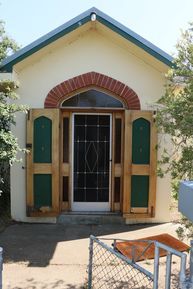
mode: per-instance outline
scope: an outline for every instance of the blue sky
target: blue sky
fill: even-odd
[[[167,52],[171,54],[175,51],[175,45],[180,36],[180,29],[186,29],[188,26],[188,22],[193,21],[193,0],[0,0],[0,19],[5,21],[7,33],[18,42],[21,46],[25,46],[45,34],[90,8],[94,6],[123,24]]]

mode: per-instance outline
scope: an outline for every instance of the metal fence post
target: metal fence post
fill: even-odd
[[[92,267],[93,263],[92,265],[93,261],[93,240],[92,236],[90,236],[90,240],[89,251],[89,259],[88,274],[88,289],[91,289],[92,287]]]
[[[191,246],[190,251],[190,282],[193,283],[193,240],[191,240],[190,243]]]
[[[159,273],[159,246],[158,248],[156,241],[155,243],[155,249],[154,264],[154,278],[153,285],[153,289],[158,289],[158,285]]]
[[[187,280],[186,275],[186,260],[187,258],[186,257],[188,256],[184,255],[181,259],[180,273],[179,275],[180,287],[181,289],[185,289],[189,288],[189,289],[192,287],[189,287],[189,280]]]
[[[190,274],[189,278],[188,282],[189,281],[186,287],[184,286],[186,288],[193,289],[193,240],[191,240],[190,243],[191,248],[190,249]]]
[[[3,255],[2,257],[3,253],[3,250],[0,246],[0,289],[2,289],[2,277],[3,263]]]
[[[166,263],[166,272],[165,283],[165,287],[166,289],[170,289],[171,288],[170,283],[171,285],[171,269],[172,259],[172,255],[169,251],[167,254]]]
[[[185,257],[181,259],[181,263],[180,278],[180,288],[183,289],[193,289],[193,240],[191,240],[190,243],[190,255],[189,253],[190,259],[190,271],[189,276],[186,276],[186,259]]]

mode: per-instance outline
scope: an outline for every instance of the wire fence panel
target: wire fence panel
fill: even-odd
[[[92,236],[91,235],[90,244],[90,252],[89,273],[89,277],[88,288],[91,289],[119,289],[123,288],[142,289],[149,289],[153,288],[153,275],[149,272],[129,259],[125,257],[121,254],[117,252],[110,247],[99,240]]]
[[[157,241],[151,240],[143,240],[145,246],[141,252],[136,250],[140,245],[141,241],[135,239],[135,243],[139,241],[139,244],[134,246],[128,243],[130,252],[132,252],[131,259],[120,253],[117,249],[117,245],[119,241],[132,242],[129,240],[102,238],[99,239],[90,235],[89,265],[88,270],[88,289],[130,289],[128,288],[137,289],[169,289],[173,288],[178,289],[193,289],[193,273],[191,273],[188,277],[186,271],[187,255],[168,246]],[[147,259],[141,262],[136,263],[143,255],[145,258],[145,253],[152,243],[154,247],[154,256],[151,262],[151,272],[150,268],[146,269],[147,265]],[[172,267],[172,257],[177,258],[177,262],[180,267],[176,275]],[[190,272],[193,272],[193,241],[192,240],[190,254]],[[165,257],[160,257],[161,250],[165,252]],[[175,281],[173,277],[177,278]],[[106,243],[102,242],[105,240]]]

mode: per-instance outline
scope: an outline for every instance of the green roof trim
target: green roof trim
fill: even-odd
[[[112,20],[111,22],[107,21],[103,18],[99,16],[97,19],[98,21],[108,27],[112,30],[131,42],[133,43],[144,50],[151,55],[156,58],[160,61],[171,67],[173,66],[173,62],[172,64],[173,59],[170,55],[165,52],[150,42],[142,37],[138,35],[134,32],[113,19]]]
[[[19,62],[53,42],[74,30],[90,21],[91,21],[91,15],[94,14],[96,15],[96,20],[120,35],[129,41],[133,43],[160,61],[171,67],[172,65],[173,58],[162,50],[134,32],[94,7],[85,12],[55,29],[47,34],[21,49],[12,55],[3,60],[0,66],[0,72],[11,72],[14,65]]]

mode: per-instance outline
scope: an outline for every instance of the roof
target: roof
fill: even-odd
[[[96,20],[120,35],[129,41],[133,43],[154,57],[168,66],[172,66],[172,62],[173,58],[168,54],[156,46],[139,35],[115,20],[94,7],[93,7],[71,20],[62,25],[40,38],[3,60],[0,66],[0,71],[5,72],[11,72],[14,65],[19,62],[46,46],[67,34],[85,24],[90,21],[94,21]],[[94,18],[90,17],[93,16]]]

